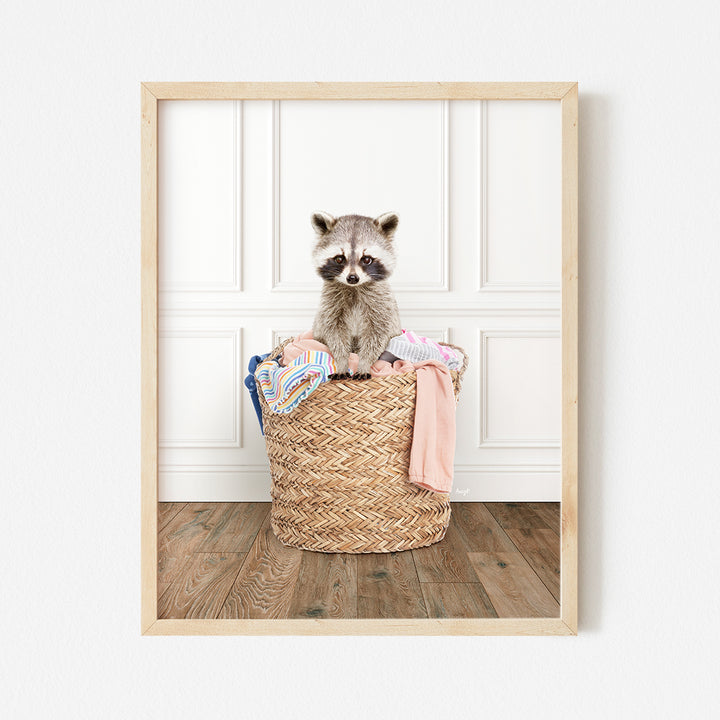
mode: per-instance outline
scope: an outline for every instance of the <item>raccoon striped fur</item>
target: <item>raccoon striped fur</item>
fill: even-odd
[[[398,307],[387,279],[394,269],[396,260],[393,239],[399,220],[395,213],[386,213],[374,219],[357,215],[347,215],[336,218],[326,213],[319,212],[312,215],[312,224],[318,237],[313,256],[316,269],[323,281],[320,305],[313,324],[313,338],[327,345],[335,360],[338,375],[348,375],[348,354],[353,351],[360,356],[356,378],[369,377],[370,368],[384,351],[391,337],[402,334]]]

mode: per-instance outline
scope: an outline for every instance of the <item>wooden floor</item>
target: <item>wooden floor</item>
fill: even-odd
[[[275,537],[269,523],[270,503],[160,503],[158,519],[158,618],[338,618],[559,617],[560,503],[453,503],[450,524],[444,540],[428,548],[387,554],[325,554],[285,547]]]

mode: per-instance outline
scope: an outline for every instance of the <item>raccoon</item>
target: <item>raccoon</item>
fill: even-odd
[[[396,265],[393,238],[399,219],[395,213],[386,213],[374,219],[357,215],[347,215],[336,218],[320,211],[312,216],[312,224],[318,237],[312,257],[317,271],[324,281],[319,309],[313,323],[313,337],[328,346],[336,362],[338,376],[348,376],[348,354],[353,351],[360,357],[356,379],[369,378],[370,367],[385,350],[391,337],[402,334],[398,307],[387,280]]]

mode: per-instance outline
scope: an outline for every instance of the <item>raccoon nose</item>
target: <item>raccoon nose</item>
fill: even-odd
[[[347,277],[347,282],[350,284],[354,284],[358,283],[359,279],[359,277],[355,274],[349,274]]]

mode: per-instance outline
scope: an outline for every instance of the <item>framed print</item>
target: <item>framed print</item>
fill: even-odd
[[[578,85],[574,83],[142,83],[142,634],[325,634],[572,635],[577,633],[578,293]],[[298,385],[292,371],[300,360],[314,365]],[[342,314],[340,303],[362,300]]]

